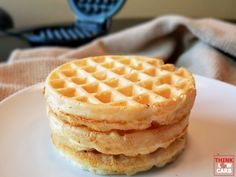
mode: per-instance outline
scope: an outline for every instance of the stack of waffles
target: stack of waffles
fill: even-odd
[[[171,64],[164,64],[162,60],[158,59],[139,56],[100,56],[74,60],[60,66],[51,72],[46,80],[45,91],[46,102],[52,141],[56,148],[65,156],[81,168],[91,171],[98,174],[126,174],[131,175],[141,171],[148,170],[154,166],[161,167],[174,160],[177,156],[184,148],[186,140],[186,133],[188,125],[188,118],[195,99],[196,93],[194,80],[192,74],[183,68],[176,68]]]

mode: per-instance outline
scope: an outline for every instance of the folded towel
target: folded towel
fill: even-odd
[[[180,16],[163,16],[143,24],[98,39],[84,46],[75,49],[52,47],[48,47],[19,50],[15,50],[11,55],[7,63],[0,64],[0,100],[18,90],[36,83],[44,81],[48,73],[57,66],[67,61],[72,59],[98,55],[114,54],[143,55],[161,58],[168,62],[176,63],[177,66],[184,66],[194,73],[205,76],[221,80],[236,85],[236,26],[232,24],[215,19],[206,18],[204,19],[193,19]]]

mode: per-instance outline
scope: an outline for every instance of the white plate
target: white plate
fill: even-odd
[[[83,171],[72,165],[55,151],[50,141],[50,136],[45,108],[45,103],[42,94],[42,84],[40,84],[21,91],[8,98],[0,104],[0,177],[61,177],[96,176],[89,172]],[[236,87],[217,81],[195,75],[197,87],[197,97],[190,119],[190,124],[188,136],[188,143],[185,151],[175,162],[162,169],[154,169],[148,172],[138,174],[137,176],[151,177],[156,176],[160,177],[165,176],[171,177],[182,176],[191,177],[209,176],[213,176],[213,155],[219,154],[230,155],[236,155]]]

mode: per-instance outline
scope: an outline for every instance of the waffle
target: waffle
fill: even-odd
[[[185,145],[185,137],[187,130],[189,120],[189,116],[196,96],[195,83],[191,73],[183,68],[176,68],[171,64],[164,64],[162,60],[152,58],[137,56],[98,56],[77,60],[61,65],[50,73],[46,80],[44,96],[45,94],[49,124],[53,143],[58,150],[80,167],[99,174],[134,174],[138,172],[148,170],[154,166],[161,167],[170,162],[182,151]]]
[[[128,156],[136,156],[142,154],[147,154],[151,153],[155,151],[159,148],[165,148],[169,146],[173,142],[177,139],[185,134],[187,129],[188,121],[188,117],[184,117],[181,121],[175,124],[158,126],[143,130],[123,131],[119,131],[115,130],[107,132],[100,132],[92,130],[87,127],[83,126],[78,126],[74,127],[61,121],[56,115],[50,112],[48,114],[50,125],[51,132],[59,135],[68,141],[77,151],[86,150],[96,150],[99,152],[106,154],[117,155],[122,154]]]
[[[166,148],[162,148],[152,153],[144,155],[140,155],[133,157],[129,157],[122,155],[108,155],[100,153],[96,151],[78,151],[66,143],[62,141],[62,138],[56,134],[52,134],[53,143],[59,152],[69,160],[75,165],[81,168],[81,169],[90,171],[100,175],[105,175],[120,174],[133,175],[139,172],[148,170],[155,166],[158,167],[162,167],[176,159],[176,157],[184,150],[186,140],[185,136],[178,139],[171,144]]]
[[[75,126],[80,125],[84,125],[98,131],[122,130],[145,129],[152,126],[153,123],[162,125],[173,124],[179,122],[181,118],[189,114],[194,102],[195,94],[195,85],[193,77],[186,69],[182,68],[176,69],[172,64],[164,64],[162,60],[144,57],[134,56],[100,56],[98,57],[93,57],[72,61],[61,66],[52,71],[46,79],[45,94],[48,104],[53,112],[64,115],[64,119],[71,125]]]

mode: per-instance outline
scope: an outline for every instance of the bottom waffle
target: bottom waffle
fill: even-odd
[[[161,148],[152,153],[144,155],[140,155],[132,157],[130,157],[123,155],[109,155],[100,153],[96,151],[77,151],[72,147],[60,136],[56,134],[52,134],[52,139],[53,143],[62,155],[73,162],[74,164],[82,169],[90,171],[100,175],[121,174],[133,175],[138,172],[145,171],[150,169],[154,166],[158,167],[162,167],[168,163],[173,161],[184,149],[186,140],[186,136],[181,137],[175,141],[166,148]]]

